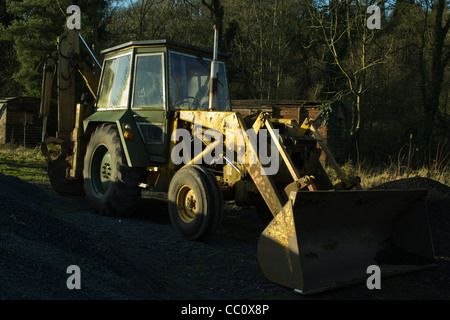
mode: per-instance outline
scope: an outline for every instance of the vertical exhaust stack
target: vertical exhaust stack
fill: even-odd
[[[214,26],[214,43],[213,56],[213,60],[211,63],[211,71],[210,90],[209,107],[209,111],[214,111],[218,104],[218,87],[219,69],[219,65],[217,61],[218,59],[218,41],[219,43],[218,34],[218,30],[216,26]]]

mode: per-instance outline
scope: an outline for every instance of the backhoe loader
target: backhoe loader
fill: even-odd
[[[263,274],[271,281],[303,293],[312,293],[366,281],[368,266],[379,266],[383,277],[434,266],[434,253],[424,203],[425,191],[362,191],[359,179],[349,179],[343,174],[317,129],[317,123],[307,117],[302,123],[266,112],[255,113],[245,117],[231,109],[225,66],[228,55],[218,52],[216,36],[213,51],[168,40],[131,41],[102,51],[104,58],[100,80],[88,76],[79,61],[79,36],[72,29],[59,39],[58,52],[44,70],[42,108],[44,119],[49,113],[49,94],[54,71],[58,76],[58,102],[59,125],[56,137],[43,137],[42,150],[47,157],[50,181],[57,192],[64,194],[85,194],[90,206],[98,213],[110,216],[127,216],[136,209],[143,188],[167,192],[169,216],[174,230],[186,239],[199,241],[209,239],[222,223],[224,199],[234,199],[237,205],[255,205],[260,215],[268,220],[257,246],[258,261]],[[80,71],[96,99],[93,105],[75,103],[73,88],[76,70]],[[319,160],[321,151],[326,151],[328,159],[337,172],[341,182],[333,185]],[[53,160],[46,145],[61,144],[61,154]]]

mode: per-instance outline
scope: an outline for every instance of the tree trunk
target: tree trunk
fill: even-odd
[[[425,33],[426,23],[424,27],[424,32],[422,36],[422,45],[420,55],[422,67],[421,75],[422,89],[423,117],[424,125],[420,145],[422,156],[427,159],[431,141],[436,131],[436,126],[441,125],[444,132],[449,129],[445,127],[445,123],[439,123],[437,120],[439,113],[440,99],[444,77],[445,69],[449,59],[450,51],[444,54],[445,43],[445,39],[448,33],[450,25],[450,19],[449,17],[443,26],[443,18],[446,5],[446,0],[438,0],[434,7],[435,15],[433,26],[431,61],[431,65],[428,71],[425,51],[427,46],[425,42]],[[428,14],[426,11],[425,22],[428,20]]]

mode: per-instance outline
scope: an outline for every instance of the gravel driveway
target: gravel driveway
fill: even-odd
[[[138,214],[125,219],[100,216],[90,211],[83,197],[61,197],[53,192],[48,185],[38,185],[0,174],[0,299],[45,299],[56,300],[63,299],[202,300],[254,300],[267,299],[298,300],[354,299],[450,299],[450,188],[437,182],[423,178],[391,183],[379,188],[425,188],[429,190],[427,207],[435,251],[437,267],[382,280],[381,290],[370,290],[363,284],[311,295],[302,295],[268,281],[261,272],[257,262],[256,249],[258,238],[263,229],[253,208],[236,209],[231,203],[227,203],[223,225],[214,237],[206,243],[187,241],[179,237],[171,227],[166,202],[150,198],[151,194],[144,194]],[[81,274],[81,290],[69,290],[65,284],[70,275],[66,271],[70,265],[79,266]]]

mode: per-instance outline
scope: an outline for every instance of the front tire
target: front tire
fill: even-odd
[[[173,177],[170,183],[168,193],[170,219],[173,227],[180,235],[189,240],[204,241],[211,237],[216,231],[222,222],[223,216],[223,197],[218,182],[212,173],[205,168],[197,165],[190,165],[190,166],[180,169]]]
[[[92,135],[87,147],[84,162],[84,168],[83,172],[84,180],[84,188],[88,202],[95,211],[103,215],[110,216],[127,216],[134,212],[140,200],[141,194],[141,190],[139,186],[140,181],[145,171],[143,168],[128,168],[125,156],[122,146],[117,128],[114,124],[103,124],[98,127]]]

